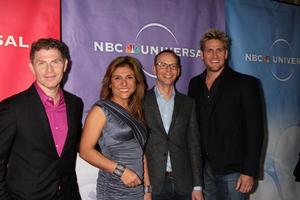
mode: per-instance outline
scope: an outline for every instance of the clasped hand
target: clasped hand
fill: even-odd
[[[141,184],[142,182],[135,172],[127,168],[126,168],[124,172],[121,177],[121,181],[123,182],[125,186],[130,187],[135,187]]]

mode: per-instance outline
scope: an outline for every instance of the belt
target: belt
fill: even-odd
[[[166,170],[165,175],[166,176],[172,177],[173,176],[173,172],[167,172]]]

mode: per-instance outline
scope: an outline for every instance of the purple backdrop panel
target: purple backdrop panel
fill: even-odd
[[[125,55],[130,55],[139,59],[143,65],[149,87],[153,86],[155,79],[152,74],[152,67],[154,56],[160,51],[165,48],[172,48],[181,57],[182,73],[176,87],[179,91],[186,92],[188,83],[191,77],[201,72],[203,69],[202,61],[200,61],[198,48],[199,39],[207,29],[213,27],[225,30],[224,0],[158,0],[154,1],[148,0],[128,0],[124,1],[118,0],[91,0],[87,1],[77,0],[62,0],[62,36],[65,43],[69,46],[72,62],[72,67],[65,88],[83,98],[85,105],[85,113],[89,110],[91,106],[99,97],[101,82],[107,67],[111,60],[118,56]],[[80,159],[78,159],[77,166],[77,173],[82,199],[89,200],[96,200],[96,194],[95,188],[97,175],[97,169],[88,164]]]
[[[175,0],[170,1],[162,0],[151,1],[141,0],[112,1],[110,0],[92,0],[86,1],[76,0],[70,1],[66,0],[62,0],[62,33],[63,41],[69,46],[72,60],[72,68],[65,86],[66,89],[82,97],[85,103],[85,111],[87,111],[98,98],[102,79],[106,69],[111,60],[118,56],[125,55],[130,55],[139,59],[143,65],[149,87],[153,86],[155,79],[152,74],[152,67],[154,56],[160,51],[166,48],[171,48],[181,57],[182,71],[181,76],[176,86],[178,90],[185,93],[187,90],[187,85],[191,77],[199,73],[203,70],[203,66],[199,56],[199,40],[203,33],[209,28],[214,27],[225,31],[224,10],[224,0],[187,0],[189,1]]]

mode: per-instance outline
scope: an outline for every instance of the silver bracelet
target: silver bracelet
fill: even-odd
[[[119,177],[120,178],[123,174],[126,168],[125,166],[119,163],[117,163],[117,165],[113,172],[113,174]]]
[[[144,186],[144,193],[151,193],[152,191],[152,186],[150,185],[146,185],[148,186]]]

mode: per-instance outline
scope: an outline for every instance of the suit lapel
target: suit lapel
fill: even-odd
[[[64,94],[64,98],[66,106],[67,118],[67,122],[68,130],[67,135],[64,146],[62,152],[61,156],[62,156],[68,147],[72,142],[71,142],[73,139],[73,135],[71,134],[75,131],[73,131],[74,123],[72,119],[74,118],[71,118],[75,116],[74,109],[72,109],[72,101],[70,97],[63,92]]]
[[[152,88],[149,92],[149,98],[151,103],[149,104],[151,107],[152,112],[153,110],[153,115],[154,117],[152,118],[158,122],[154,124],[158,124],[160,129],[161,129],[165,136],[167,136],[167,132],[165,130],[159,109],[158,102],[157,104],[156,96],[154,90],[154,88]]]
[[[46,141],[50,149],[54,156],[58,156],[52,134],[48,118],[46,112],[39,96],[36,90],[33,85],[32,85],[29,90],[29,91],[31,95],[30,96],[32,99],[32,106],[31,104],[32,113],[34,113],[34,116],[37,129],[38,132],[42,133],[41,137],[39,142]]]
[[[180,96],[177,91],[175,91],[174,104],[173,110],[172,119],[169,129],[169,136],[171,135],[173,127],[174,127],[177,117],[179,113],[180,108],[180,101],[181,103]],[[181,106],[185,106],[183,105],[181,105]]]

